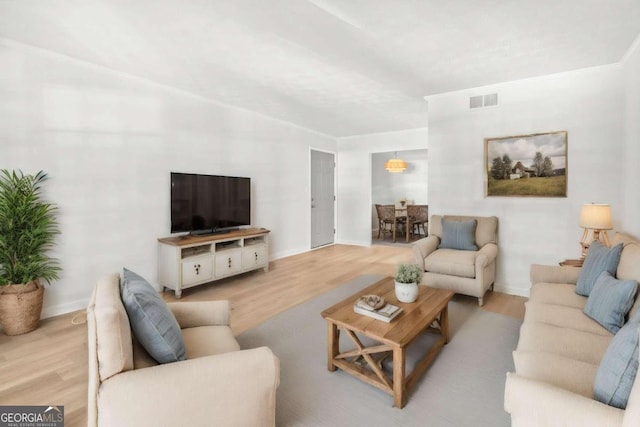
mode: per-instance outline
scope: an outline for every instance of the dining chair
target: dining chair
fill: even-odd
[[[380,239],[382,234],[383,239],[386,232],[393,233],[395,218],[395,207],[392,205],[385,205],[375,204],[376,211],[379,223],[378,228],[378,239]]]
[[[407,232],[406,240],[408,243],[410,236],[416,235],[419,237],[421,236],[420,228],[421,226],[423,231],[426,237],[427,233],[425,226],[428,224],[428,205],[407,205]]]

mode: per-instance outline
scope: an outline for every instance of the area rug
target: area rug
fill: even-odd
[[[477,299],[460,296],[454,297],[449,306],[451,339],[409,395],[406,406],[402,409],[393,408],[391,396],[339,370],[332,372],[327,371],[326,323],[320,315],[321,311],[363,288],[376,282],[381,276],[365,275],[280,314],[237,337],[242,349],[268,345],[279,358],[281,365],[281,382],[277,393],[276,426],[362,426],[497,427],[510,425],[510,419],[503,409],[504,384],[507,371],[513,370],[512,353],[516,346],[521,322],[513,318],[481,310],[477,305]],[[430,344],[429,334],[425,334],[426,338],[411,345],[407,357],[407,373],[412,367],[412,363]],[[352,346],[342,333],[341,350]]]

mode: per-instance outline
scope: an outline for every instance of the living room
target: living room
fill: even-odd
[[[395,71],[400,58],[390,56],[384,68],[374,68],[372,56],[357,62],[358,52],[370,46],[423,19],[434,26],[450,13],[456,25],[437,33],[421,32],[415,39],[470,43],[475,33],[462,27],[468,12],[434,4],[401,6],[384,32],[372,30],[393,4],[339,6],[339,2],[318,1],[269,7],[250,1],[209,7],[168,2],[165,10],[146,2],[133,6],[104,0],[82,10],[76,3],[2,2],[0,17],[0,168],[49,173],[45,196],[59,206],[60,235],[51,254],[61,260],[62,276],[46,288],[43,319],[85,309],[98,278],[128,267],[156,284],[158,273],[158,238],[170,235],[170,171],[251,177],[252,226],[269,228],[270,259],[275,266],[299,255],[317,267],[329,253],[310,250],[309,155],[311,148],[336,153],[336,245],[347,252],[371,249],[371,153],[429,149],[428,198],[429,213],[499,217],[499,253],[494,291],[528,298],[530,264],[556,265],[563,259],[580,257],[580,209],[590,202],[610,204],[614,229],[640,238],[640,208],[635,167],[640,161],[640,8],[632,2],[571,2],[541,11],[537,2],[525,2],[521,10],[496,8],[495,14],[479,5],[466,4],[491,23],[512,22],[505,30],[515,41],[487,37],[479,47],[497,63],[464,63],[474,56],[436,58],[422,53],[419,41],[406,56],[427,57],[436,64],[423,69],[444,76],[450,66],[451,82],[418,79]],[[567,196],[559,198],[515,197],[485,197],[484,138],[531,134],[567,130]],[[372,260],[362,271],[371,274],[391,275],[395,264],[412,257],[408,255],[358,254],[359,263]],[[498,93],[498,106],[470,110],[469,97]],[[276,275],[280,281],[291,280],[274,269],[250,273],[243,280],[262,280],[261,275]],[[330,276],[331,287],[350,280],[354,266]],[[307,47],[277,45],[267,50],[273,38],[284,37],[290,45],[297,34]],[[527,36],[515,27],[532,19],[541,27]],[[3,355],[17,350],[4,335],[0,340]],[[335,64],[349,64],[341,78],[331,79]],[[195,65],[179,53],[192,50],[202,56]],[[302,57],[313,71],[293,68]],[[389,82],[389,75],[407,77],[406,81]],[[292,16],[311,21],[294,26]],[[232,283],[224,283],[225,295],[232,295]],[[417,80],[420,93],[407,94]],[[301,104],[300,93],[307,93],[308,104]],[[376,36],[358,36],[371,30]],[[212,30],[206,19],[217,22]],[[516,67],[520,61],[531,68]]]

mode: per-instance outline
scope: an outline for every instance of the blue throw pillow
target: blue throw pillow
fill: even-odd
[[[442,238],[438,248],[443,249],[453,249],[474,251],[479,250],[475,242],[475,235],[477,223],[476,219],[465,221],[455,221],[449,220],[442,218]]]
[[[635,280],[619,280],[615,278],[608,272],[604,271],[599,276],[590,294],[583,310],[585,314],[614,334],[617,333],[624,324],[626,315],[633,304],[638,285]]]
[[[576,286],[575,292],[580,295],[588,297],[595,283],[599,276],[603,271],[607,271],[613,276],[615,276],[622,250],[623,244],[621,243],[611,248],[605,246],[598,241],[593,241],[588,250]]]
[[[133,272],[123,268],[123,279],[120,286],[121,297],[130,322],[131,327],[135,336],[148,353],[159,363],[167,363],[186,359],[186,353],[182,333],[175,317],[165,302],[158,293],[145,279]]]
[[[613,338],[604,355],[597,372],[594,384],[594,398],[601,402],[618,408],[625,409],[638,371],[638,348],[640,325],[640,310],[636,310],[631,318]]]

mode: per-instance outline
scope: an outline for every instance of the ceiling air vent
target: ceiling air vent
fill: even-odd
[[[497,93],[492,93],[494,94],[490,94],[484,95],[484,105],[485,107],[490,106],[496,106],[498,103],[498,97]]]
[[[481,95],[477,96],[474,96],[470,97],[470,108],[473,109],[478,108],[482,108],[483,106],[483,96]]]
[[[481,95],[475,96],[471,96],[469,105],[470,109],[474,109],[493,106],[498,106],[498,96],[497,92],[492,94]]]

